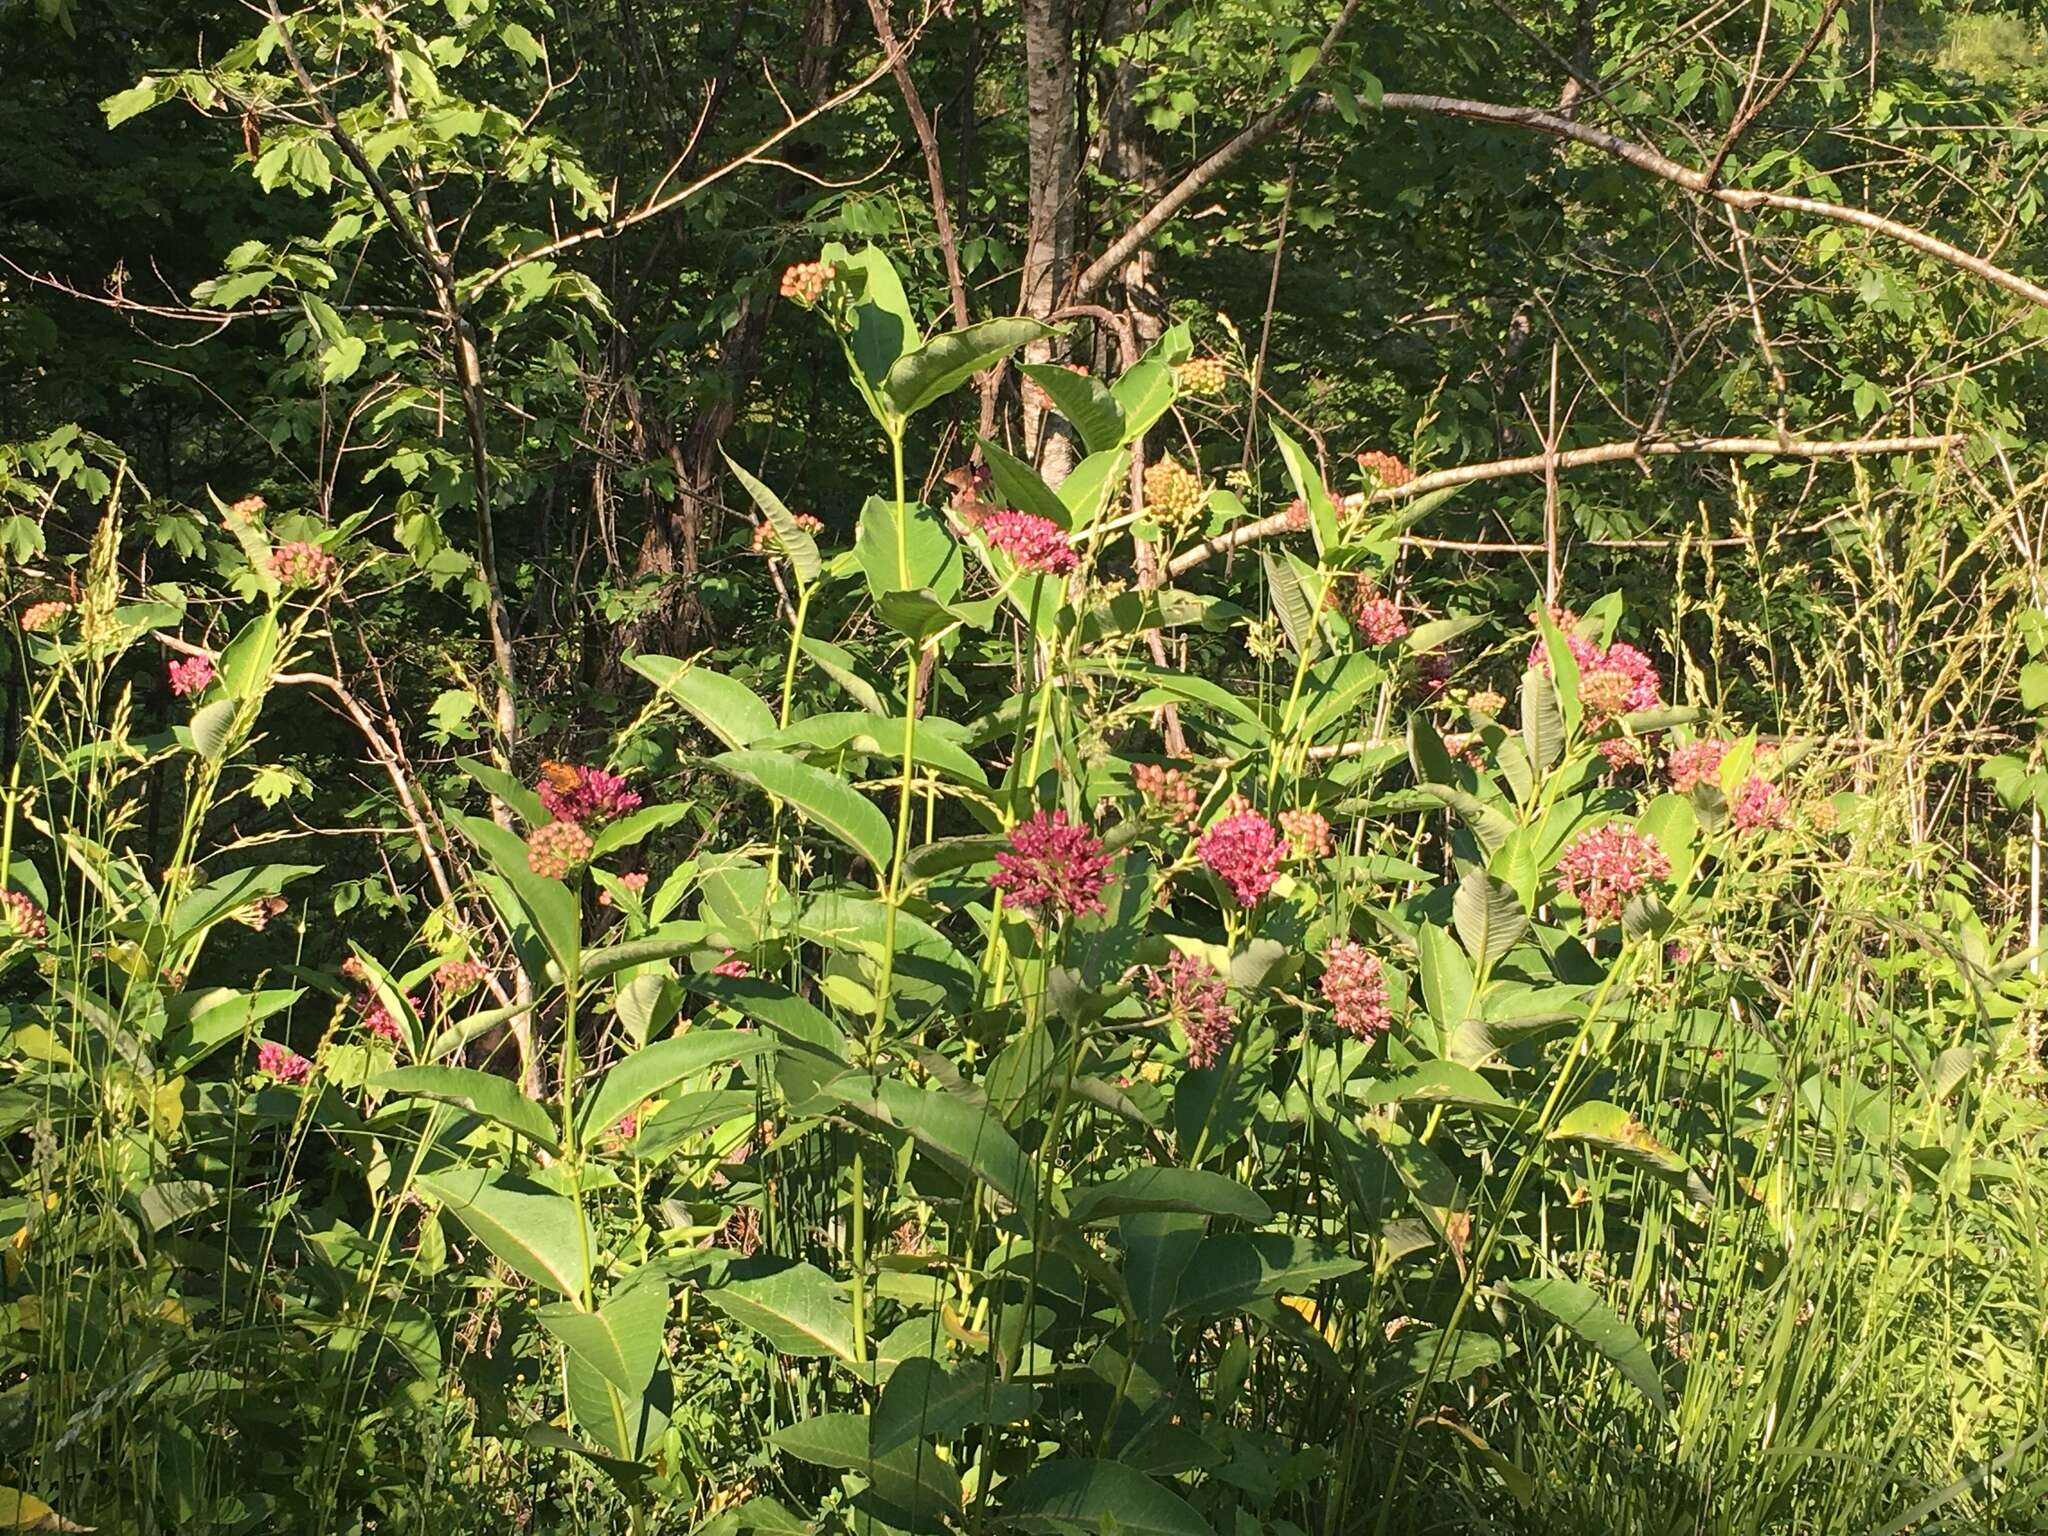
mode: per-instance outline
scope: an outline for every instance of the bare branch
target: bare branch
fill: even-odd
[[[1635,439],[1548,454],[1540,454],[1451,468],[1420,475],[1402,486],[1340,499],[1344,510],[1403,502],[1440,489],[1526,475],[1543,475],[1552,464],[1558,470],[1659,457],[1694,456],[1743,457],[1758,455],[1810,460],[1952,450],[1967,440],[1963,433],[1931,436],[1808,441],[1737,437],[1651,442]],[[1234,527],[1173,557],[1167,573],[1175,578],[1230,550],[1288,530],[1290,517],[1285,512]]]

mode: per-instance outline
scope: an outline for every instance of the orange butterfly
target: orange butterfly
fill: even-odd
[[[582,782],[583,774],[580,768],[554,760],[544,760],[539,764],[541,776],[547,784],[558,793],[569,794],[576,790]]]

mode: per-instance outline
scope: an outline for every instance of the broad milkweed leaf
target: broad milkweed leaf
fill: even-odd
[[[504,770],[471,758],[457,758],[457,765],[487,792],[508,805],[530,826],[539,826],[551,819],[536,791],[520,783]]]
[[[522,1275],[575,1301],[587,1294],[589,1277],[577,1207],[573,1201],[510,1175],[494,1175],[480,1169],[459,1169],[420,1177],[419,1186],[457,1217],[497,1258]]]
[[[1530,1277],[1508,1282],[1504,1289],[1516,1299],[1550,1317],[1615,1365],[1623,1377],[1661,1413],[1667,1410],[1663,1384],[1641,1334],[1611,1310],[1600,1296],[1578,1282],[1558,1277]]]
[[[1176,386],[1172,368],[1157,356],[1148,356],[1128,370],[1111,386],[1111,392],[1123,415],[1122,447],[1139,441],[1171,406],[1175,397]]]
[[[1468,870],[1460,883],[1453,901],[1453,918],[1458,935],[1478,971],[1484,973],[1505,956],[1528,928],[1529,920],[1514,889],[1505,882],[1489,875],[1483,867],[1475,866]]]
[[[1298,654],[1305,652],[1313,633],[1315,616],[1314,607],[1298,575],[1288,561],[1262,549],[1261,557],[1274,607],[1284,630]]]
[[[1057,411],[1077,430],[1090,456],[1115,449],[1127,441],[1124,411],[1112,391],[1091,375],[1073,373],[1055,364],[1023,363],[1019,369],[1051,398]]]
[[[628,665],[666,696],[673,698],[729,748],[741,749],[776,729],[776,714],[744,684],[704,666],[661,655],[638,655],[628,659]]]
[[[1258,1226],[1273,1219],[1267,1203],[1244,1184],[1220,1174],[1176,1167],[1158,1166],[1139,1169],[1107,1183],[1083,1187],[1074,1193],[1067,1218],[1077,1226],[1115,1220],[1134,1212],[1169,1211],[1242,1220]]]
[[[194,749],[200,757],[212,762],[219,762],[225,757],[233,742],[234,729],[242,701],[233,696],[214,700],[195,711],[190,720],[189,727]]]
[[[1282,1291],[1299,1294],[1312,1290],[1316,1284],[1362,1269],[1364,1263],[1304,1239],[1281,1233],[1231,1233],[1202,1237],[1181,1276],[1172,1316],[1187,1320],[1224,1315]]]
[[[670,1297],[667,1281],[658,1280],[624,1286],[593,1313],[567,1303],[553,1303],[537,1308],[536,1317],[548,1331],[631,1401],[637,1402],[661,1359]]]
[[[986,438],[977,438],[989,468],[994,488],[1008,506],[1052,522],[1064,531],[1070,529],[1072,520],[1069,508],[1031,466],[1011,455]]]
[[[1138,1470],[1116,1461],[1066,1458],[1044,1461],[1021,1479],[1003,1486],[1001,1516],[1006,1525],[1029,1532],[1061,1533],[1077,1529],[1096,1531],[1110,1527],[1133,1536],[1213,1536],[1212,1528],[1186,1499]]]
[[[1444,1039],[1470,1014],[1475,981],[1469,962],[1447,930],[1427,924],[1417,932],[1418,963],[1425,1005]]]
[[[456,1104],[515,1131],[551,1151],[560,1151],[559,1128],[544,1106],[524,1094],[510,1079],[476,1069],[433,1065],[401,1067],[373,1078],[367,1086],[393,1095],[419,1097]]]
[[[1630,1113],[1609,1101],[1593,1100],[1582,1103],[1565,1114],[1548,1134],[1548,1141],[1584,1144],[1609,1153],[1667,1179],[1686,1180],[1691,1171],[1684,1158],[1660,1142]]]
[[[1269,424],[1269,430],[1279,448],[1295,492],[1308,508],[1317,551],[1320,556],[1337,545],[1339,529],[1336,511],[1319,468],[1302,447],[1276,425]]]
[[[936,1529],[942,1519],[958,1519],[963,1508],[964,1494],[958,1473],[926,1442],[916,1441],[879,1453],[871,1449],[869,1416],[845,1412],[818,1414],[780,1429],[771,1436],[771,1443],[794,1457],[810,1463],[854,1472],[868,1480],[871,1492],[885,1508],[880,1518],[888,1522],[893,1515],[918,1531]]]
[[[851,1362],[855,1358],[848,1307],[832,1278],[808,1263],[758,1264],[743,1274],[739,1265],[733,1265],[724,1284],[705,1288],[704,1297],[724,1314],[760,1335],[778,1353],[803,1358],[829,1357]]]
[[[894,834],[886,816],[874,804],[836,776],[786,754],[764,751],[732,751],[708,760],[708,766],[755,786],[789,805],[883,872],[889,867]]]
[[[813,636],[803,636],[800,641],[801,649],[864,710],[879,717],[890,713],[880,693],[859,672],[859,664],[852,655],[841,647]]]
[[[1015,1209],[1028,1210],[1033,1206],[1036,1187],[1032,1164],[997,1115],[959,1095],[941,1090],[922,1091],[895,1077],[879,1082],[855,1075],[831,1088],[832,1096],[877,1120],[909,1132],[920,1148],[956,1173],[971,1176],[996,1192]]]
[[[581,915],[578,895],[564,882],[539,876],[530,869],[526,845],[517,835],[485,818],[458,815],[450,820],[485,854],[501,881],[501,888],[509,888],[522,911],[506,917],[523,916],[540,937],[557,964],[566,972],[576,969],[581,951]]]
[[[577,1116],[579,1137],[586,1142],[601,1136],[636,1106],[694,1073],[713,1065],[757,1058],[774,1053],[777,1043],[757,1034],[731,1029],[704,1028],[652,1044],[623,1058],[605,1073]]]
[[[772,490],[742,467],[721,447],[721,453],[730,469],[768,519],[799,583],[807,587],[816,582],[822,570],[822,563],[815,541],[810,533]]]
[[[913,502],[899,510],[894,502],[871,495],[862,508],[853,551],[876,601],[894,592],[928,591],[939,603],[950,603],[960,591],[964,577],[960,547],[936,512]]]
[[[1564,741],[1564,717],[1558,702],[1558,690],[1552,678],[1538,669],[1532,668],[1524,673],[1522,692],[1522,734],[1531,767],[1538,776],[1545,773],[1562,758]]]
[[[1350,1089],[1352,1096],[1365,1104],[1439,1104],[1468,1109],[1513,1124],[1525,1124],[1535,1118],[1535,1110],[1507,1099],[1475,1069],[1454,1061],[1441,1060],[1423,1063],[1392,1078],[1361,1081]]]
[[[902,417],[909,416],[949,394],[971,378],[1028,343],[1055,333],[1039,321],[1021,317],[1006,317],[984,321],[939,334],[889,367],[880,389],[886,403]]]
[[[917,1440],[947,1441],[966,1429],[979,1424],[1011,1424],[1027,1418],[1036,1406],[1037,1391],[1024,1383],[999,1381],[989,1369],[971,1365],[950,1373],[934,1359],[916,1357],[903,1361],[887,1378],[871,1421],[870,1446],[873,1455],[884,1455]]]

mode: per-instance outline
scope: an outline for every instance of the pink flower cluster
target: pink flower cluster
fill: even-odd
[[[1745,780],[1731,807],[1731,822],[1738,834],[1765,830],[1782,830],[1791,826],[1791,808],[1778,785],[1760,775],[1752,774]]]
[[[377,989],[371,984],[368,969],[353,957],[341,966],[343,976],[357,983],[357,991],[353,1000],[358,1016],[358,1023],[369,1034],[396,1044],[404,1041],[404,1030],[398,1019],[385,1005]],[[407,998],[407,1002],[416,1014],[421,1010],[417,999]],[[438,972],[435,979],[438,987],[440,978]]]
[[[1003,509],[987,512],[979,523],[979,529],[990,545],[1011,555],[1023,569],[1043,574],[1064,575],[1074,570],[1079,561],[1063,530],[1050,519],[1021,511]]]
[[[1647,655],[1632,645],[1620,642],[1604,649],[1571,631],[1576,620],[1568,611],[1555,610],[1552,617],[1566,634],[1568,646],[1580,670],[1579,695],[1589,717],[1596,723],[1622,715],[1658,708],[1661,703],[1661,678]],[[1551,669],[1547,649],[1540,637],[1529,652],[1528,668],[1548,675]]]
[[[1103,912],[1100,894],[1106,883],[1108,863],[1101,841],[1084,825],[1069,822],[1063,809],[1048,815],[1041,809],[1012,830],[1010,850],[996,855],[997,872],[990,883],[1016,907],[1046,919]]]
[[[1235,811],[1212,824],[1197,843],[1197,854],[1214,875],[1229,886],[1241,907],[1251,908],[1269,892],[1277,878],[1285,847],[1279,833],[1265,817],[1249,809]]]
[[[182,698],[201,692],[212,683],[216,675],[215,664],[208,655],[194,655],[180,661],[170,663],[168,667],[169,685],[174,695]]]
[[[47,937],[48,929],[47,918],[36,902],[24,893],[11,890],[0,890],[0,934],[32,943],[40,942]]]
[[[1616,770],[1642,765],[1646,756],[1641,740],[1631,736],[1617,736],[1596,743],[1596,750],[1611,769]]]
[[[1564,850],[1556,867],[1566,892],[1581,906],[1590,927],[1597,927],[1619,918],[1627,900],[1653,881],[1669,878],[1670,863],[1653,838],[1622,822],[1609,822],[1580,834]]]
[[[748,977],[752,974],[751,965],[745,958],[738,956],[734,950],[728,948],[724,952],[724,958],[716,965],[712,967],[711,975],[736,979]]]
[[[1188,953],[1176,953],[1163,971],[1156,967],[1146,967],[1146,989],[1151,1002],[1179,1027],[1187,1040],[1187,1061],[1191,1068],[1202,1069],[1214,1065],[1228,1048],[1234,1032],[1234,1012],[1226,1002],[1226,982],[1205,961]]]
[[[1409,634],[1409,626],[1397,601],[1369,587],[1360,587],[1347,611],[1353,623],[1368,642],[1376,646],[1390,645]]]
[[[333,580],[338,570],[338,561],[314,543],[306,541],[290,541],[276,546],[270,557],[271,572],[286,590],[324,586]]]
[[[602,824],[617,819],[642,805],[642,796],[627,787],[625,779],[602,768],[549,765],[555,772],[545,775],[537,787],[542,804],[557,822],[590,823]],[[557,787],[558,781],[567,787]]]
[[[533,874],[550,879],[565,879],[592,857],[594,841],[576,820],[558,820],[532,830],[527,840],[528,864]]]
[[[487,973],[484,966],[472,960],[448,960],[434,971],[432,981],[435,992],[445,1002],[463,996],[473,991],[485,981]]]
[[[754,553],[759,554],[781,549],[781,541],[773,523],[765,519],[755,525],[752,536],[752,548]],[[815,537],[824,531],[824,525],[821,519],[809,513],[794,513],[793,520],[797,526]]]
[[[257,1059],[258,1070],[282,1084],[301,1084],[309,1078],[312,1064],[308,1059],[275,1042],[265,1040],[259,1045]]]
[[[1320,985],[1322,996],[1330,1006],[1337,1027],[1353,1037],[1369,1043],[1388,1031],[1391,1025],[1386,981],[1379,958],[1351,939],[1338,939],[1326,951]]]
[[[1688,793],[1702,785],[1712,786],[1717,783],[1721,764],[1731,746],[1729,742],[1715,738],[1703,738],[1672,749],[1667,760],[1667,773],[1672,789],[1679,794]]]

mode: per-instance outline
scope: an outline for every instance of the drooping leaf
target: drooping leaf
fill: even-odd
[[[462,1168],[420,1177],[419,1186],[451,1212],[501,1261],[524,1276],[575,1301],[587,1294],[590,1279],[576,1202],[508,1174],[493,1174],[484,1169]]]
[[[1126,440],[1124,413],[1113,392],[1091,375],[1077,374],[1055,364],[1024,363],[1019,369],[1051,398],[1056,409],[1079,433],[1085,450],[1092,455],[1117,448]]]
[[[772,1445],[809,1463],[855,1472],[868,1480],[873,1493],[885,1507],[881,1518],[899,1517],[914,1531],[938,1529],[942,1521],[960,1517],[965,1497],[958,1473],[925,1442],[917,1441],[878,1453],[871,1448],[868,1416],[842,1412],[817,1414],[782,1428],[771,1436]]]
[[[1269,424],[1268,429],[1279,448],[1296,496],[1308,507],[1316,548],[1319,554],[1324,554],[1338,544],[1338,523],[1336,511],[1319,468],[1297,442],[1274,424]]]
[[[527,845],[512,832],[483,817],[457,816],[450,819],[486,856],[503,883],[516,897],[520,911],[538,934],[557,964],[567,971],[575,970],[581,953],[581,909],[577,894],[564,882],[536,875],[529,866]]]
[[[1518,1125],[1535,1119],[1535,1110],[1507,1099],[1479,1072],[1455,1061],[1441,1060],[1422,1063],[1391,1078],[1369,1080],[1354,1086],[1354,1097],[1366,1104],[1408,1104],[1447,1105],[1465,1108]]]
[[[1562,758],[1565,726],[1558,700],[1558,690],[1551,676],[1532,667],[1524,673],[1521,695],[1521,715],[1522,737],[1531,767],[1538,776],[1545,773]]]
[[[396,1096],[414,1096],[456,1104],[517,1132],[551,1151],[560,1151],[560,1127],[545,1107],[528,1097],[510,1079],[476,1069],[433,1065],[401,1067],[373,1078],[367,1086]]]
[[[1478,971],[1487,972],[1510,951],[1528,927],[1529,921],[1512,886],[1490,875],[1484,868],[1474,865],[1461,880],[1452,903],[1456,931]]]
[[[832,1278],[810,1264],[769,1262],[742,1273],[737,1265],[722,1284],[705,1288],[704,1297],[727,1316],[760,1335],[779,1353],[806,1358],[829,1357],[851,1362],[855,1357],[848,1305]]]
[[[1063,530],[1070,529],[1071,519],[1068,507],[1031,466],[1009,454],[998,445],[981,437],[978,442],[989,467],[994,488],[1005,504],[1020,511],[1045,518]]]
[[[1064,1458],[1043,1462],[1019,1480],[1005,1485],[1001,1493],[1001,1517],[1007,1526],[1025,1531],[1059,1533],[1102,1530],[1109,1527],[1138,1536],[1214,1536],[1210,1526],[1186,1499],[1144,1474],[1118,1461]]]
[[[670,1298],[668,1283],[659,1279],[625,1285],[593,1313],[569,1303],[552,1303],[536,1309],[536,1318],[552,1334],[630,1400],[638,1401],[662,1356]]]
[[[889,868],[894,835],[887,817],[874,804],[840,778],[799,759],[777,752],[738,750],[709,759],[708,766],[753,785],[787,803],[801,815],[811,820],[883,873]]]
[[[816,582],[822,571],[822,564],[815,541],[790,510],[770,488],[747,471],[721,449],[721,453],[730,469],[767,518],[799,584],[808,586]]]
[[[675,699],[710,732],[732,749],[742,749],[776,729],[775,713],[745,685],[705,666],[658,655],[638,655],[628,658],[628,665],[654,685],[659,692]]]
[[[889,406],[905,418],[951,393],[971,378],[1026,344],[1053,333],[1041,322],[1023,317],[1001,317],[940,333],[890,367],[880,389]]]
[[[1140,1168],[1110,1182],[1083,1187],[1073,1194],[1068,1218],[1078,1226],[1113,1220],[1134,1212],[1173,1211],[1240,1220],[1257,1225],[1271,1220],[1272,1212],[1264,1200],[1237,1180],[1207,1171],[1166,1166]]]
[[[1281,1233],[1230,1233],[1203,1237],[1182,1274],[1173,1311],[1177,1318],[1194,1319],[1223,1315],[1278,1292],[1303,1293],[1323,1281],[1359,1270],[1364,1263],[1304,1239]]]
[[[855,1073],[834,1086],[834,1097],[878,1120],[909,1132],[920,1148],[954,1172],[985,1184],[1016,1209],[1031,1210],[1035,1197],[1034,1166],[995,1113],[961,1095],[941,1090],[921,1090],[899,1078],[870,1079]]]
[[[1666,1408],[1663,1384],[1641,1334],[1611,1310],[1598,1294],[1576,1281],[1560,1277],[1531,1277],[1509,1281],[1504,1288],[1510,1295],[1550,1317],[1614,1364],[1620,1372],[1661,1414]]]
[[[1024,1383],[1000,1381],[986,1365],[970,1364],[949,1373],[937,1360],[921,1357],[904,1360],[887,1378],[871,1421],[871,1451],[882,1456],[914,1441],[946,1441],[974,1425],[1015,1423],[1027,1419],[1036,1404],[1037,1392]]]

